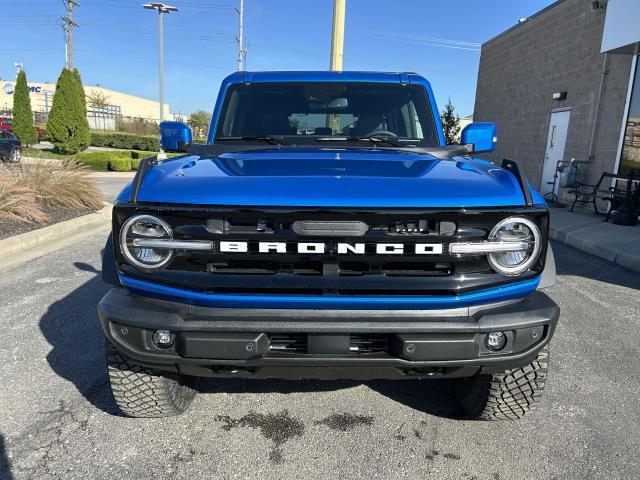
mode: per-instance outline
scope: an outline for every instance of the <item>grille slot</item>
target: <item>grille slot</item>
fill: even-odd
[[[374,353],[387,352],[389,347],[389,339],[388,335],[364,334],[359,334],[357,335],[351,335],[350,340],[350,352],[355,354]]]
[[[405,262],[395,262],[382,265],[381,270],[382,273],[388,276],[444,276],[452,274],[454,269],[453,265],[450,263],[416,262],[411,263]]]
[[[270,350],[274,351],[290,353],[307,353],[307,336],[304,334],[272,334],[270,337]]]
[[[396,220],[389,224],[386,233],[389,235],[398,235],[402,236],[415,235],[430,235],[451,236],[455,234],[457,227],[456,222],[419,219],[412,220]]]
[[[285,263],[258,261],[250,261],[230,261],[212,262],[207,264],[207,271],[214,274],[241,275],[272,275],[278,273],[290,273],[298,275],[322,275],[323,271],[323,266],[322,262],[307,262]]]

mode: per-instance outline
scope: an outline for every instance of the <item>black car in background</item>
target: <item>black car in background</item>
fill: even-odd
[[[14,163],[18,163],[21,158],[21,150],[22,148],[21,143],[13,133],[9,131],[0,130],[0,159]]]

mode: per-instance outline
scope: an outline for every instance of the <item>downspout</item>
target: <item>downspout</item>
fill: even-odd
[[[589,162],[594,158],[593,150],[595,141],[597,122],[598,124],[599,118],[600,105],[604,84],[605,78],[608,73],[608,66],[609,54],[605,53],[604,55],[600,80],[593,119],[593,123],[592,128],[589,145],[587,160]]]

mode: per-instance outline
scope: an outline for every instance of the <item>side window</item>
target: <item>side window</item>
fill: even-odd
[[[5,132],[1,130],[0,131],[0,140],[7,138]]]

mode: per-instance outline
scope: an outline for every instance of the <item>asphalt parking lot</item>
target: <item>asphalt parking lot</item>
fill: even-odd
[[[639,478],[640,410],[637,397],[640,392],[639,322],[640,276],[562,245],[554,245],[560,277],[550,294],[562,307],[561,321],[552,348],[550,380],[543,403],[533,415],[519,422],[487,423],[448,419],[455,411],[446,381],[374,382],[363,384],[349,382],[207,381],[187,414],[169,419],[130,419],[119,417],[112,401],[103,362],[104,345],[94,306],[108,288],[99,281],[99,255],[104,239],[96,237],[8,271],[0,279],[0,333],[0,479],[47,478],[373,478],[538,479]]]

